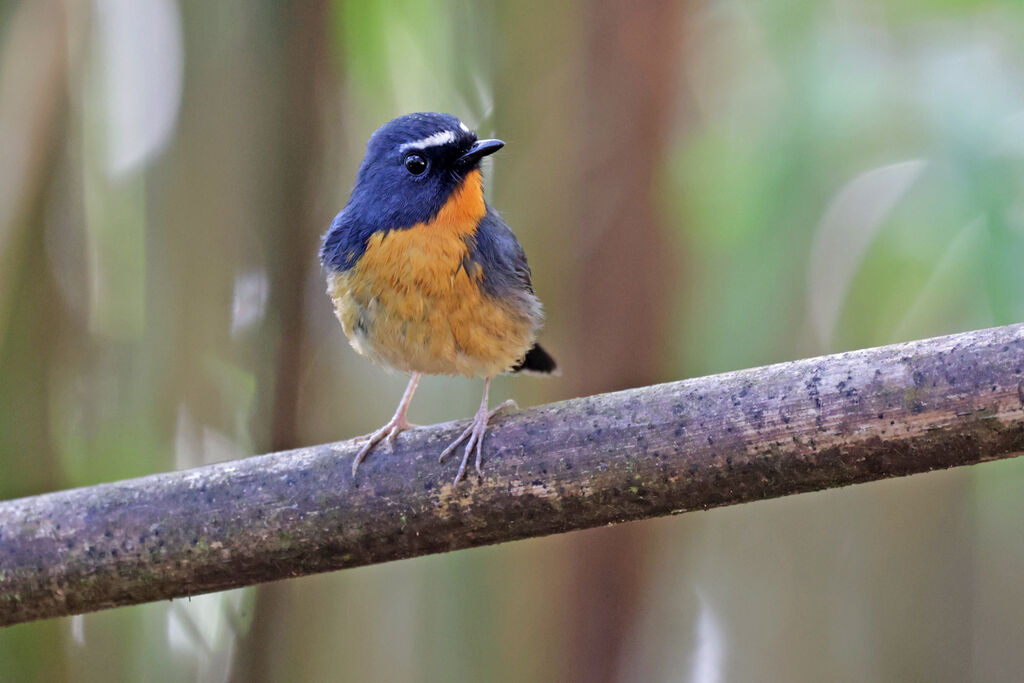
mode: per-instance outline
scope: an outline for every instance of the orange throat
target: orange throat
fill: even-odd
[[[418,230],[424,228],[431,230],[438,230],[448,233],[454,233],[460,237],[474,232],[479,221],[484,217],[486,210],[483,196],[481,172],[477,169],[470,172],[465,178],[461,185],[456,188],[432,221],[414,226],[411,230]]]

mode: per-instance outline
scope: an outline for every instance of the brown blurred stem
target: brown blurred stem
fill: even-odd
[[[452,423],[414,430],[400,436],[394,452],[374,452],[352,481],[350,463],[359,444],[342,442],[0,503],[0,625],[195,594],[290,577],[722,505],[727,505],[1015,456],[1024,451],[1024,324],[1009,326],[581,398],[497,417],[485,445],[485,474],[452,488],[453,464],[438,466],[436,454],[464,425]]]
[[[672,131],[682,129],[673,116],[684,93],[679,75],[687,14],[678,0],[612,1],[588,4],[583,21],[585,57],[580,80],[588,105],[581,110],[579,129],[580,160],[570,177],[576,181],[573,225],[577,238],[573,252],[580,263],[576,276],[576,322],[569,376],[576,395],[649,384],[660,379],[659,364],[663,359],[669,297],[678,293],[675,274],[687,271],[683,253],[671,254],[675,269],[668,268],[671,243],[658,213],[656,196]],[[572,558],[567,610],[573,620],[564,657],[566,670],[574,679],[596,682],[619,680],[621,659],[645,585],[643,547],[650,541],[647,528],[627,527],[574,537],[566,552]]]

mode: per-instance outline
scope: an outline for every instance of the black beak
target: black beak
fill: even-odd
[[[472,146],[468,152],[458,158],[457,163],[461,168],[470,168],[474,166],[484,157],[494,153],[501,149],[505,144],[503,141],[496,139],[477,140]]]

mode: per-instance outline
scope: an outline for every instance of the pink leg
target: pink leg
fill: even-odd
[[[476,449],[475,465],[477,472],[481,473],[482,451],[482,444],[489,418],[499,411],[509,406],[516,406],[515,401],[509,400],[504,402],[492,411],[488,411],[488,400],[491,378],[486,378],[482,400],[480,406],[469,427],[440,454],[439,461],[441,461],[457,447],[468,439],[461,464],[453,483],[457,485],[464,475],[470,454]]]
[[[356,438],[355,441],[367,441],[353,460],[352,471],[353,477],[355,476],[358,466],[370,451],[382,440],[387,438],[389,444],[393,447],[395,439],[401,432],[415,426],[407,422],[406,415],[415,390],[423,373],[413,373],[409,383],[398,406],[396,413],[390,421],[378,430],[370,434]]]

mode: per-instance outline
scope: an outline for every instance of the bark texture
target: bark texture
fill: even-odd
[[[1010,326],[787,363],[555,403],[495,418],[485,446],[485,472],[453,488],[455,462],[437,465],[437,454],[464,426],[453,422],[404,433],[391,454],[386,447],[373,452],[352,480],[349,464],[359,445],[343,441],[203,467],[0,503],[0,625],[195,594],[319,572],[723,505],[739,503],[1014,456],[1024,453],[1024,324]]]

